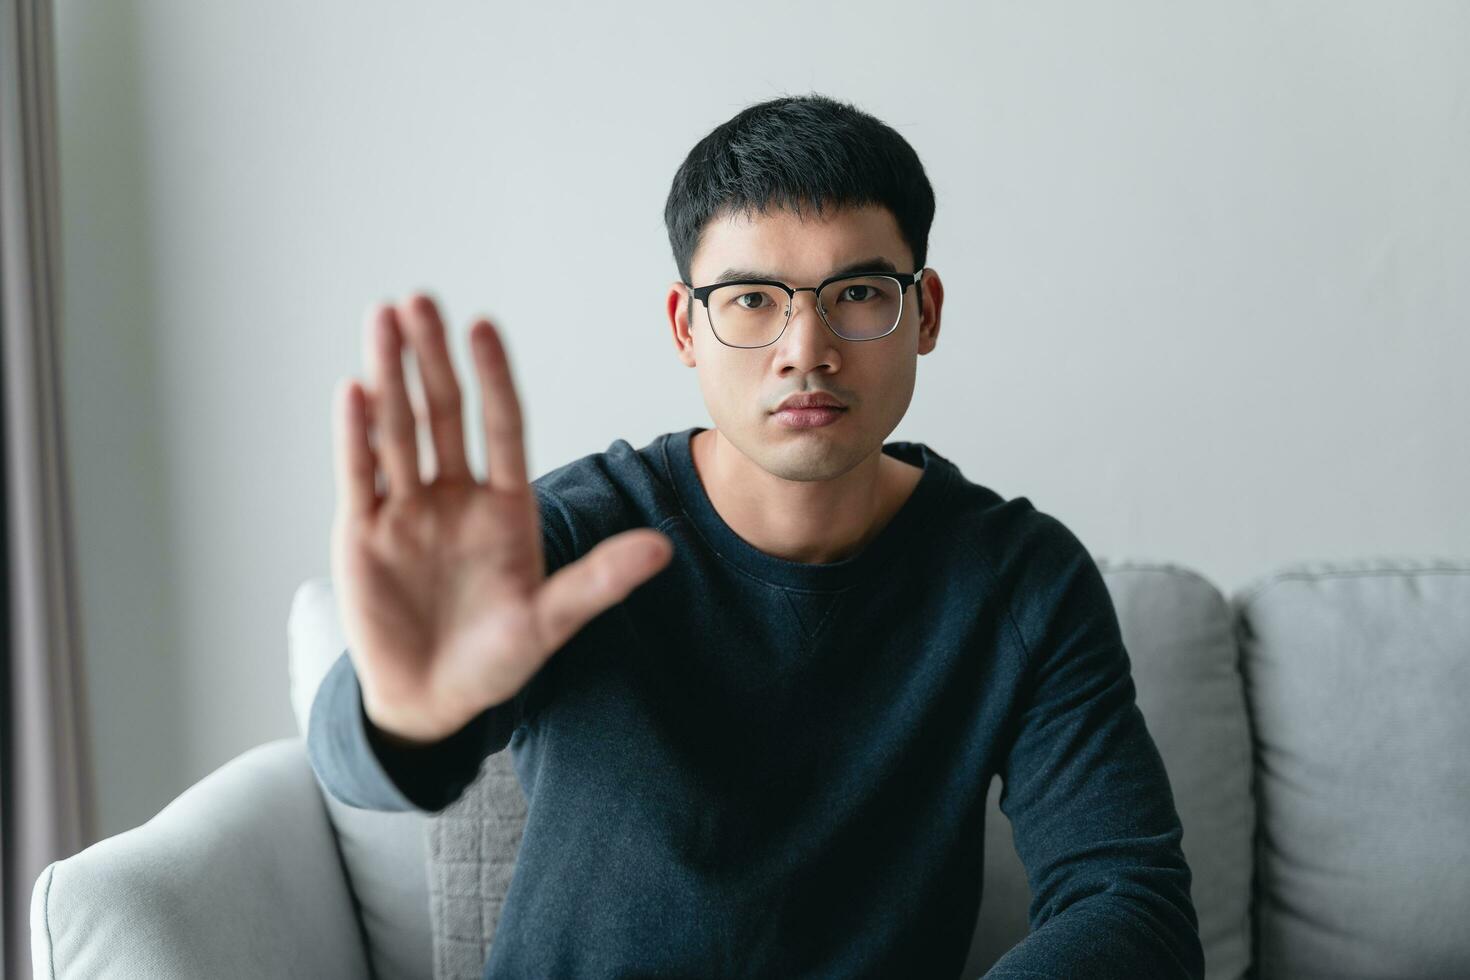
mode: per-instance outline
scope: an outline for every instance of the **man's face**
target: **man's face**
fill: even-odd
[[[931,269],[919,284],[906,288],[899,325],[887,337],[853,342],[838,337],[819,316],[814,292],[796,293],[791,319],[779,339],[766,347],[741,349],[724,346],[711,332],[703,303],[695,300],[690,314],[688,288],[677,282],[670,287],[668,310],[680,359],[696,369],[708,412],[722,436],[768,473],[792,481],[833,480],[878,451],[906,412],[914,389],[917,355],[934,349],[943,289]],[[891,212],[882,206],[825,210],[820,218],[808,209],[802,218],[787,210],[717,217],[707,225],[689,270],[695,287],[712,283],[727,269],[756,271],[794,287],[816,286],[839,269],[861,260],[885,258],[901,273],[914,272],[913,259]],[[795,392],[825,392],[847,406],[833,423],[811,428],[791,428],[773,414],[783,399]],[[922,317],[916,293],[925,289]]]

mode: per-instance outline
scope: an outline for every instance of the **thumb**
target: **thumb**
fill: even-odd
[[[636,529],[614,535],[600,542],[579,560],[560,569],[543,583],[533,600],[539,634],[545,642],[548,654],[561,648],[590,620],[627,597],[633,590],[663,569],[672,557],[673,544],[666,534],[650,529]]]

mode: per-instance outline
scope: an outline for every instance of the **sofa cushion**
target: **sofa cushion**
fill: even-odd
[[[429,884],[435,980],[478,980],[482,977],[502,908],[513,874],[527,816],[526,802],[513,762],[510,748],[488,757],[477,778],[456,801],[429,821]]]
[[[1236,595],[1247,697],[1254,723],[1260,829],[1257,845],[1257,961],[1260,977],[1470,976],[1470,753],[1470,711],[1470,563],[1373,560],[1349,563],[1297,563],[1250,583]]]
[[[323,793],[366,937],[373,975],[381,980],[428,980],[434,975],[427,870],[426,815],[419,812],[386,812],[353,808]],[[305,737],[312,700],[326,672],[346,648],[330,578],[315,578],[302,583],[294,596],[288,621],[288,656],[291,703],[300,733]]]

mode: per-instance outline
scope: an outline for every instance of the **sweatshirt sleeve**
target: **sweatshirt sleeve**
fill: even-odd
[[[504,748],[519,723],[520,697],[485,710],[456,733],[430,745],[408,748],[389,746],[364,712],[359,682],[349,655],[345,650],[326,674],[314,698],[308,722],[307,753],[320,784],[337,799],[352,807],[377,810],[438,812],[456,800],[476,777],[486,757]]]
[[[1163,762],[1136,702],[1130,664],[1111,597],[1097,565],[1078,539],[1055,518],[1038,511],[1042,534],[1034,562],[1022,574],[1014,615],[1027,658],[1027,680],[1012,743],[1001,767],[1003,790],[999,804],[1012,823],[1016,848],[1030,883],[1029,935],[993,965],[986,977],[1195,978],[1205,975],[1196,911],[1190,896],[1192,876],[1181,849],[1182,829]]]
[[[457,732],[433,744],[411,748],[389,745],[364,711],[359,680],[349,654],[345,650],[325,675],[313,699],[308,720],[307,755],[322,787],[342,803],[361,809],[439,812],[455,801],[477,777],[486,758],[504,749],[524,719],[529,695],[534,686],[544,698],[545,676],[538,674],[511,700],[484,710]],[[564,514],[551,496],[538,488],[545,567],[548,578],[565,563],[562,544]]]

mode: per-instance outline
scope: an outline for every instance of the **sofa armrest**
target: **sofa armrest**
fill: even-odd
[[[45,868],[34,886],[30,912],[34,976],[40,980],[74,977],[360,977],[369,975],[364,940],[323,798],[299,736],[266,743],[242,753],[182,793],[144,825],[103,840]]]

